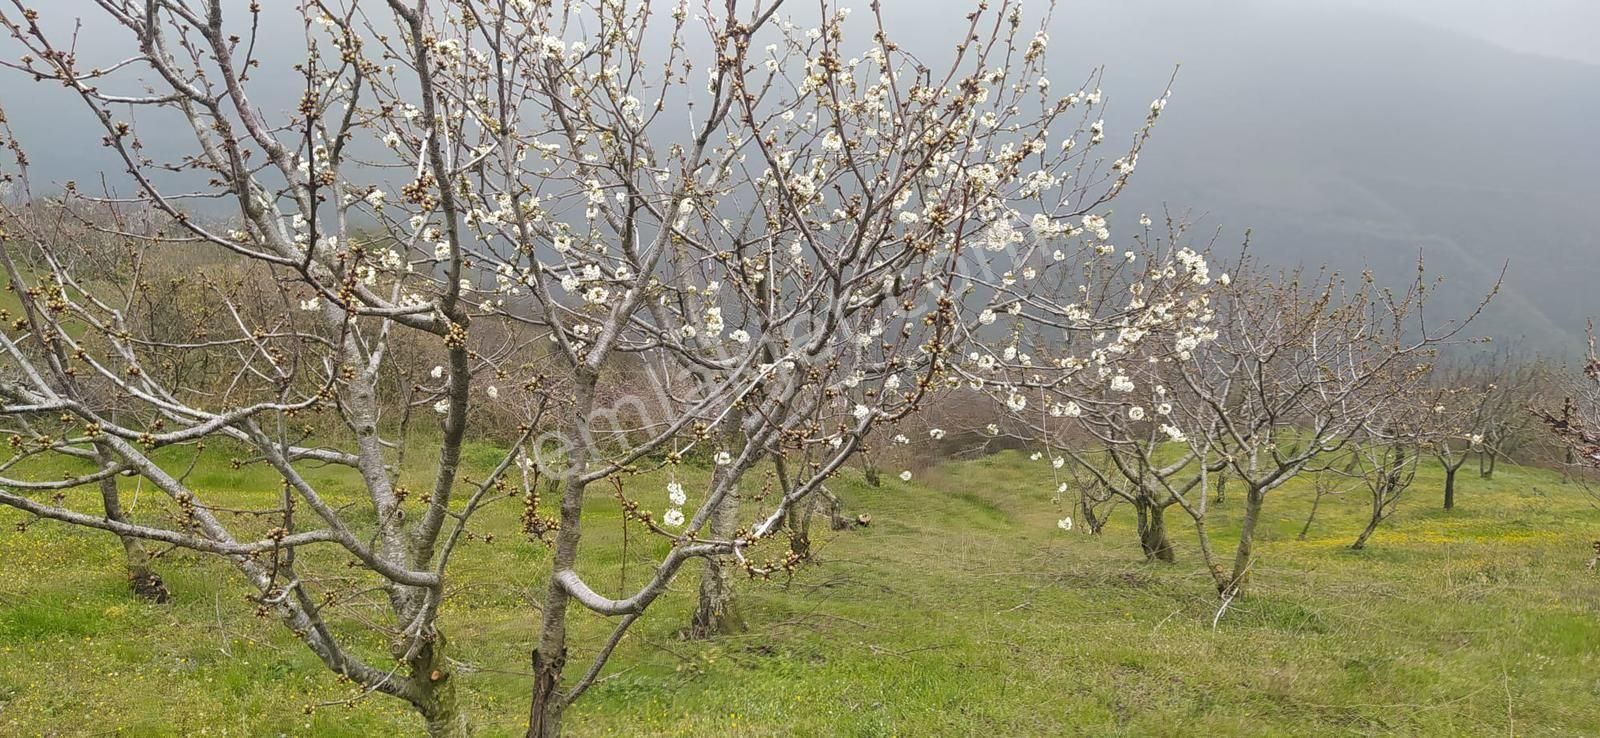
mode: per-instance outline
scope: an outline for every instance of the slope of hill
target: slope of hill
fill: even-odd
[[[1070,55],[1107,63],[1107,89],[1142,111],[1142,97],[1163,83],[1172,63],[1183,63],[1173,100],[1122,209],[1156,210],[1162,205],[1207,215],[1204,221],[1233,235],[1251,226],[1259,254],[1275,262],[1409,273],[1420,251],[1449,285],[1438,307],[1441,315],[1467,310],[1509,261],[1505,288],[1475,332],[1528,337],[1530,344],[1560,350],[1580,332],[1587,317],[1600,311],[1588,288],[1600,278],[1600,229],[1594,228],[1591,210],[1600,200],[1600,146],[1591,124],[1600,113],[1600,67],[1520,54],[1412,21],[1364,13],[1244,2],[1161,3],[1137,2],[1104,11],[1094,25],[1139,31],[1137,44],[1086,42]]]
[[[678,639],[694,605],[694,572],[687,572],[622,644],[604,679],[577,704],[565,727],[576,736],[1097,735],[1589,735],[1600,733],[1593,644],[1600,638],[1600,579],[1584,569],[1600,514],[1579,489],[1546,472],[1505,467],[1492,482],[1463,480],[1456,511],[1440,511],[1438,470],[1426,468],[1396,514],[1359,553],[1346,548],[1363,524],[1364,501],[1356,493],[1324,499],[1306,541],[1295,539],[1312,501],[1304,478],[1272,493],[1260,528],[1252,593],[1222,614],[1188,528],[1169,518],[1178,564],[1144,563],[1125,507],[1100,537],[1055,526],[1063,511],[1049,502],[1047,462],[1009,453],[918,472],[915,481],[874,488],[847,474],[835,486],[853,512],[871,512],[872,526],[816,540],[817,561],[788,581],[740,582],[750,632],[701,643]],[[341,684],[275,621],[247,617],[255,606],[219,562],[174,552],[159,563],[176,599],[163,607],[129,599],[113,536],[40,522],[13,533],[21,515],[0,514],[0,734],[74,735],[85,730],[143,735],[410,735],[417,720],[394,700]],[[521,539],[518,506],[496,505],[479,526],[498,540],[461,549],[444,617],[466,705],[482,736],[518,735],[526,715],[527,663],[545,548]],[[270,504],[277,487],[261,469],[233,470],[225,451],[208,450],[190,478],[241,506]],[[638,581],[640,548],[664,546],[608,525],[586,530],[593,581]],[[1213,535],[1225,546],[1241,506],[1237,497],[1213,508]],[[583,650],[603,639],[608,623],[599,617],[575,620]],[[598,520],[615,520],[616,501],[600,494],[589,502]],[[476,471],[494,463],[492,449],[473,447],[467,456]],[[341,501],[336,470],[308,471]],[[355,647],[379,660],[385,645],[376,637]],[[361,602],[352,600],[337,616],[360,618]],[[659,480],[641,476],[630,484],[659,491]]]

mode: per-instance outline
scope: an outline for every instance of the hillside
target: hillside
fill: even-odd
[[[1508,262],[1506,287],[1475,332],[1509,338],[1524,337],[1541,348],[1563,350],[1597,309],[1584,288],[1600,277],[1600,238],[1586,212],[1600,197],[1600,182],[1589,175],[1600,163],[1600,149],[1589,124],[1600,111],[1600,67],[1519,54],[1414,21],[1262,3],[1200,3],[1188,8],[1106,22],[1140,30],[1141,44],[1094,50],[1108,65],[1107,89],[1126,97],[1161,84],[1173,63],[1183,63],[1174,98],[1127,201],[1119,209],[1192,211],[1226,233],[1223,243],[1236,243],[1243,228],[1253,228],[1257,254],[1280,265],[1328,265],[1348,272],[1367,267],[1407,276],[1420,252],[1449,285],[1436,306],[1440,315],[1458,315],[1471,307]]]
[[[1438,510],[1437,478],[1427,469],[1396,516],[1361,553],[1349,551],[1364,501],[1352,495],[1326,502],[1306,542],[1294,540],[1309,504],[1305,479],[1273,494],[1252,597],[1234,604],[1213,627],[1217,604],[1187,531],[1173,519],[1178,565],[1142,562],[1125,507],[1101,537],[1059,530],[1035,461],[1011,453],[919,472],[915,483],[889,482],[879,490],[845,479],[837,488],[854,510],[872,513],[872,526],[819,540],[819,562],[788,581],[742,583],[752,634],[692,644],[675,637],[693,604],[692,578],[683,578],[623,645],[608,675],[568,718],[572,735],[1347,735],[1352,733],[1573,735],[1600,732],[1593,644],[1600,636],[1600,578],[1584,569],[1600,516],[1581,491],[1540,470],[1508,469],[1491,482],[1465,480],[1456,512]],[[141,735],[405,734],[416,724],[392,699],[367,698],[335,680],[273,622],[246,618],[253,606],[218,563],[174,553],[161,565],[177,597],[169,606],[146,605],[127,598],[110,537],[39,523],[18,534],[18,514],[7,511],[0,545],[0,734],[76,735],[114,730]],[[515,503],[497,506],[489,519],[497,541],[468,547],[443,623],[458,650],[465,693],[483,736],[521,734],[534,573],[545,549],[518,540]],[[238,504],[261,504],[272,495],[268,477],[203,462],[190,479],[203,487],[234,489]],[[590,574],[604,581],[638,575],[618,530],[611,526],[587,533],[602,548]],[[599,618],[580,621],[586,645],[601,634]],[[597,496],[591,510],[614,512],[614,500]],[[489,464],[491,450],[479,446],[470,458]],[[1219,507],[1224,524],[1238,501]]]
[[[1109,131],[1132,131],[1178,67],[1173,95],[1127,193],[1112,204],[1128,230],[1139,213],[1168,211],[1196,222],[1201,242],[1220,229],[1219,247],[1230,252],[1252,228],[1254,253],[1276,266],[1331,267],[1351,275],[1369,267],[1402,281],[1412,275],[1419,252],[1448,285],[1435,306],[1439,316],[1460,316],[1480,299],[1509,261],[1505,288],[1474,333],[1521,338],[1543,350],[1569,351],[1597,308],[1586,290],[1600,278],[1600,238],[1588,211],[1600,198],[1600,144],[1591,133],[1600,110],[1600,67],[1514,52],[1453,31],[1383,12],[1268,0],[1130,0],[1116,3],[1062,4],[1051,26],[1051,77],[1058,85],[1077,85],[1093,67],[1103,66]],[[901,12],[890,20],[930,38],[947,38],[960,15]]]

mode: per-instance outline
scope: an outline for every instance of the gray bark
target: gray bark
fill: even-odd
[[[745,629],[745,623],[739,610],[731,579],[731,563],[718,557],[705,557],[699,584],[699,598],[687,632],[688,637],[698,639],[741,632]],[[735,533],[738,524],[739,502],[736,490],[730,488],[712,511],[709,528],[710,535],[719,539],[727,539]],[[728,484],[730,466],[719,466],[713,476],[712,490]],[[731,427],[738,428],[738,416],[729,420]]]
[[[570,593],[558,576],[552,576],[543,605],[539,642],[531,657],[534,679],[531,694],[527,738],[553,738],[560,735],[562,718],[568,700],[560,689],[562,673],[567,660],[566,629],[566,612],[570,602]],[[575,567],[581,535],[581,514],[585,486],[583,476],[587,469],[592,439],[589,426],[589,417],[593,407],[597,377],[594,372],[578,369],[574,397],[576,409],[574,443],[569,452],[567,476],[563,484],[559,515],[561,525],[556,536],[552,558],[552,572],[570,571]]]
[[[1324,495],[1320,491],[1314,495],[1313,504],[1306,520],[1297,538],[1302,541],[1306,540],[1310,528],[1318,511],[1321,499]]]
[[[1176,561],[1174,549],[1167,535],[1164,516],[1165,506],[1149,498],[1142,492],[1136,499],[1135,503],[1138,519],[1138,532],[1142,549],[1147,560],[1172,563]]]
[[[130,535],[118,535],[123,548],[126,571],[131,590],[136,596],[157,603],[166,603],[170,598],[170,593],[163,579],[151,566],[152,559],[139,539]],[[106,519],[121,523],[129,522],[122,508],[115,476],[102,479],[99,484]],[[97,447],[96,452],[103,467],[114,464],[112,457],[102,448]]]
[[[1223,587],[1223,595],[1242,595],[1248,584],[1253,552],[1253,538],[1263,504],[1265,492],[1253,485],[1246,488],[1246,505],[1238,543],[1236,549],[1231,575]]]

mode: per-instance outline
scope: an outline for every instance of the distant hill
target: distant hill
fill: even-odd
[[[1600,112],[1600,67],[1515,53],[1429,25],[1361,11],[1285,7],[1276,3],[1134,1],[1091,10],[1088,17],[1062,18],[1053,48],[1062,64],[1107,64],[1105,88],[1123,110],[1140,113],[1165,82],[1174,62],[1183,64],[1171,103],[1119,209],[1192,211],[1233,237],[1252,226],[1256,253],[1279,264],[1331,265],[1347,272],[1367,266],[1408,276],[1420,248],[1433,272],[1449,280],[1437,306],[1441,316],[1469,309],[1509,259],[1506,287],[1474,332],[1526,340],[1538,349],[1569,350],[1590,315],[1600,317],[1600,226],[1600,141],[1595,135]]]

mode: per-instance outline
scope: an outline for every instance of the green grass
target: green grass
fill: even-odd
[[[601,682],[569,713],[568,730],[578,736],[691,735],[1591,735],[1600,733],[1600,575],[1584,570],[1600,517],[1583,492],[1542,471],[1508,468],[1490,482],[1462,474],[1456,511],[1439,510],[1440,475],[1424,469],[1399,511],[1359,553],[1346,548],[1361,527],[1364,502],[1355,493],[1325,501],[1307,541],[1294,540],[1310,504],[1309,483],[1297,481],[1268,498],[1251,596],[1235,603],[1213,629],[1216,600],[1182,512],[1168,514],[1179,564],[1144,563],[1124,507],[1100,537],[1058,530],[1046,465],[1011,453],[920,472],[912,484],[891,477],[878,489],[847,476],[833,486],[852,510],[873,515],[869,529],[819,535],[818,562],[788,581],[748,582],[741,589],[752,632],[701,644],[677,638],[693,603],[691,569],[625,641]],[[0,512],[0,735],[409,735],[419,724],[402,705],[381,696],[328,706],[356,696],[273,622],[255,619],[236,577],[220,563],[177,552],[160,561],[176,600],[165,606],[142,604],[126,595],[112,538],[42,522],[15,533],[20,515]],[[519,507],[511,500],[491,508],[482,529],[498,536],[493,544],[474,542],[458,554],[457,586],[442,616],[474,723],[482,735],[515,735],[524,721],[527,661],[547,551],[516,535]],[[587,519],[585,574],[615,592],[620,579],[637,585],[661,543],[641,544],[637,529],[626,553],[610,492],[596,490]],[[190,483],[241,506],[268,504],[277,492],[270,473],[229,469],[225,454],[212,452],[192,472]],[[338,502],[356,502],[360,488],[339,472],[323,470],[316,477]],[[1227,554],[1240,497],[1215,509],[1217,545]],[[581,615],[575,621],[581,659],[605,631],[605,619]],[[631,480],[629,493],[659,510],[662,479]],[[357,651],[379,659],[385,646],[377,636],[357,636]],[[482,447],[467,455],[481,470],[492,458]],[[154,492],[144,487],[139,508],[149,512]],[[409,462],[421,472],[429,461],[419,452]],[[92,497],[71,500],[92,510]]]

